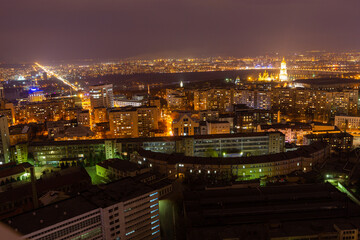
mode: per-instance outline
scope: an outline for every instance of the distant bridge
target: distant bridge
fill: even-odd
[[[289,71],[302,71],[315,72],[334,73],[353,73],[358,71],[355,70],[351,70],[353,71],[348,70],[334,69],[330,69],[312,68],[290,68],[292,67],[286,69]],[[280,68],[268,67],[243,67],[238,70],[280,70]],[[360,68],[359,70],[358,72],[360,72]]]
[[[354,71],[347,70],[333,69],[320,69],[304,68],[289,68],[286,70],[295,71],[303,71],[316,72],[333,73],[353,73],[357,71]]]

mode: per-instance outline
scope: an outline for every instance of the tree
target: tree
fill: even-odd
[[[93,152],[90,152],[88,158],[88,165],[90,166],[94,166],[96,164],[95,161]]]
[[[27,162],[29,163],[33,165],[34,165],[35,161],[34,156],[31,152],[28,153]]]

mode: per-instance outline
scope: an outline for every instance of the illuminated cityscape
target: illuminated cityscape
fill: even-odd
[[[162,1],[87,1],[83,0],[42,3],[30,0],[19,4],[12,1],[2,4],[0,18],[0,146],[0,239],[66,240],[107,240],[176,239],[243,240],[360,239],[360,57],[358,29],[360,2],[353,0],[342,3],[331,0],[307,1],[195,1],[166,2]]]

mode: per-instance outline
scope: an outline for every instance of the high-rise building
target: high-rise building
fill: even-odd
[[[106,85],[98,85],[90,86],[90,98],[91,106],[92,108],[101,107],[111,108],[114,107],[113,84],[108,84]]]
[[[10,137],[7,118],[6,116],[0,116],[0,136],[1,134],[0,143],[0,164],[6,163],[10,161],[10,154],[9,150],[10,144]]]
[[[109,113],[109,121],[110,131],[114,137],[118,137],[122,138],[127,137],[152,137],[152,130],[158,129],[159,115],[159,111],[156,106],[143,106],[145,107],[130,108],[126,107],[112,110]]]
[[[279,80],[282,81],[288,81],[288,79],[287,68],[285,59],[284,57],[281,63],[281,67],[280,69]]]
[[[2,84],[0,84],[0,98],[1,100],[5,99],[4,88]]]

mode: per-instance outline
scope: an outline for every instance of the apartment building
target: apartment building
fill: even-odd
[[[10,218],[3,222],[22,235],[21,239],[94,239],[110,240],[125,239],[160,239],[159,202],[159,194],[157,190],[143,183],[138,182],[131,178],[127,178],[111,183],[101,188],[95,187],[81,193],[74,197],[24,213]]]
[[[267,176],[271,177],[289,174],[295,171],[300,171],[307,172],[312,170],[313,166],[326,160],[330,155],[330,148],[327,143],[318,142],[307,146],[303,146],[297,150],[288,152],[270,154],[261,156],[241,157],[199,157],[160,153],[153,152],[145,150],[139,150],[138,154],[133,155],[132,161],[141,162],[150,166],[161,173],[175,178],[178,174],[207,174],[235,176],[241,179],[246,180],[256,179]]]
[[[152,131],[158,128],[158,123],[160,119],[159,111],[156,106],[145,106],[134,108],[133,107],[127,108],[122,108],[114,109],[109,112],[109,119],[110,131],[115,138],[136,137],[151,137],[153,132]]]
[[[113,84],[108,84],[106,85],[97,85],[91,86],[89,87],[91,108],[101,107],[110,108],[114,107]]]

